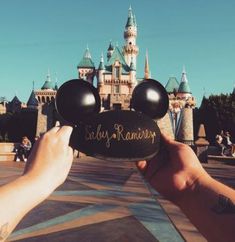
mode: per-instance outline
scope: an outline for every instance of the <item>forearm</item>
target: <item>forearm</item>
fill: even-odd
[[[206,238],[210,241],[234,241],[235,237],[235,231],[234,227],[235,221],[235,191],[232,189],[220,183],[212,178],[208,176],[209,177],[200,178],[195,185],[185,192],[180,201],[178,201],[178,205],[191,221]]]
[[[0,187],[0,241],[5,241],[5,240],[23,217],[24,215],[41,202],[49,195],[52,189],[46,185],[39,179],[33,179],[26,175],[20,177],[14,181],[4,186]]]

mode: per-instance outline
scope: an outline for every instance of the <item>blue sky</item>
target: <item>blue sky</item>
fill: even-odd
[[[137,44],[140,49],[137,66],[137,76],[142,78],[144,71],[144,61],[146,49],[148,49],[150,67],[153,78],[159,80],[164,86],[170,76],[176,76],[180,80],[183,65],[185,65],[191,90],[193,94],[197,99],[199,105],[204,92],[206,95],[232,92],[235,81],[235,1],[231,0],[150,0],[129,2],[122,0],[117,1],[105,0],[100,1],[90,0],[10,0],[6,1],[0,0],[0,96],[6,96],[10,101],[16,93],[21,101],[27,102],[29,96],[32,89],[32,82],[35,81],[35,89],[40,89],[45,80],[48,68],[49,68],[53,80],[56,74],[60,86],[64,81],[78,77],[76,67],[81,59],[85,49],[88,44],[94,63],[98,66],[101,53],[106,53],[110,38],[121,47],[124,43],[123,33],[130,4],[137,18],[138,30]]]

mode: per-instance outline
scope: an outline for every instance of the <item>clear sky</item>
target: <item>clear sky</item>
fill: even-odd
[[[235,0],[229,0],[141,0],[129,2],[124,0],[115,1],[111,0],[92,1],[93,0],[0,0],[0,96],[6,96],[9,101],[17,94],[20,100],[26,102],[32,89],[32,82],[35,81],[35,89],[40,89],[45,80],[48,68],[53,80],[57,76],[59,86],[66,80],[77,78],[77,72],[76,67],[83,55],[85,49],[88,44],[94,63],[98,66],[102,51],[105,55],[110,39],[121,47],[124,43],[123,33],[127,18],[129,5],[131,5],[137,20],[138,28],[137,44],[140,49],[137,66],[137,76],[142,78],[144,71],[144,61],[146,49],[148,49],[150,67],[153,78],[159,80],[164,86],[170,76],[176,76],[180,80],[183,65],[185,65],[190,87],[193,94],[197,99],[199,106],[203,93],[207,96],[211,94],[228,93],[232,92],[235,81]]]

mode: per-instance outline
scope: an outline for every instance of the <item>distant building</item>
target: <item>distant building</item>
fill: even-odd
[[[174,136],[176,140],[189,144],[193,144],[194,139],[193,126],[193,110],[196,104],[194,97],[192,95],[189,85],[186,73],[185,68],[183,68],[182,75],[180,84],[175,77],[170,77],[165,87],[168,93],[170,102],[169,105],[169,110],[167,115],[169,115]]]
[[[102,53],[100,62],[97,68],[93,62],[89,48],[87,47],[77,67],[78,78],[84,79],[95,86],[95,77],[97,80],[97,88],[101,98],[101,102],[102,110],[130,109],[131,96],[134,88],[141,80],[151,78],[149,66],[148,55],[146,51],[144,74],[142,79],[137,80],[136,74],[137,58],[139,51],[137,44],[137,27],[136,18],[131,8],[129,8],[128,16],[124,31],[124,45],[122,49],[116,45],[115,46],[110,42],[107,49],[106,62]],[[170,77],[165,87],[168,93],[170,102],[168,113],[160,120],[156,120],[162,132],[182,142],[189,144],[194,144],[193,123],[193,109],[196,103],[189,86],[185,68],[183,69],[180,83],[175,76]],[[41,89],[37,90],[32,89],[27,105],[27,110],[33,110],[37,113],[36,128],[35,135],[39,135],[45,132],[53,126],[58,117],[55,110],[54,100],[58,88],[55,82],[51,81],[49,72],[46,79]],[[14,99],[15,107],[18,101]]]

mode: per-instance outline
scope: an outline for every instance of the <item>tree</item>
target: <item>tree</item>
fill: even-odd
[[[214,143],[216,134],[220,133],[221,130],[228,131],[229,131],[232,136],[233,140],[235,137],[235,93],[231,94],[210,95],[208,98],[204,97],[198,113],[199,117],[198,119],[203,123],[204,123],[208,141],[209,139],[210,143]]]

